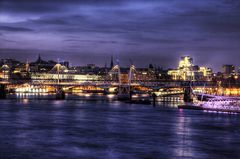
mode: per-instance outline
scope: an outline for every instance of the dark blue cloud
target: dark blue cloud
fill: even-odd
[[[23,27],[18,27],[4,26],[0,26],[0,31],[4,31],[17,32],[27,32],[25,31],[29,32],[27,31],[33,31],[33,29],[31,29]]]

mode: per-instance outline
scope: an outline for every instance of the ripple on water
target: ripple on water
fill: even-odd
[[[215,114],[209,114],[199,111],[180,111],[174,107],[159,106],[155,108],[148,105],[127,104],[118,102],[113,102],[109,103],[103,102],[84,102],[80,101],[30,100],[26,101],[12,100],[2,100],[0,104],[0,158],[32,158],[36,159],[65,158],[145,158],[240,158],[240,119],[238,115]]]

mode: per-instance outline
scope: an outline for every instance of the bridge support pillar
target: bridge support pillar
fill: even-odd
[[[110,92],[109,91],[108,88],[104,88],[103,94],[106,95]]]
[[[192,102],[193,100],[191,94],[192,94],[191,89],[190,87],[185,87],[184,90],[184,102]]]
[[[152,94],[153,102],[154,103],[152,103],[155,108],[156,105],[156,97],[157,97],[155,93]]]
[[[131,88],[131,85],[130,87],[129,90],[130,88],[129,93],[129,101],[132,102],[132,96],[133,92]]]
[[[62,87],[58,86],[57,85],[56,92],[56,99],[59,100],[64,100],[65,98],[65,93]]]
[[[118,95],[118,100],[123,100],[124,101],[132,99],[133,98],[129,96],[132,96],[131,90],[131,86],[127,85],[120,85],[118,88],[118,93],[117,97]]]
[[[0,84],[0,99],[6,99],[7,92],[6,89],[6,85],[4,84]]]

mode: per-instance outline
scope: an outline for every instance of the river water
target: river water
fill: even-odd
[[[60,101],[52,100],[46,100],[12,99],[12,100],[0,100],[0,159],[52,159],[56,158],[65,159],[93,158],[100,159],[136,159],[140,158],[147,159],[163,158],[161,159],[176,158],[211,158],[215,159],[222,158],[240,158],[240,115],[221,114],[190,110],[179,110],[171,104],[153,107],[150,105],[132,104],[128,104],[116,101],[109,102],[99,101],[71,100]]]

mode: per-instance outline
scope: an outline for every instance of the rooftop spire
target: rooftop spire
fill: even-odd
[[[39,53],[38,56],[38,61],[41,61],[41,57]]]
[[[110,68],[113,68],[114,65],[113,60],[113,56],[112,54],[111,59]]]
[[[37,63],[41,63],[42,61],[40,54],[38,54],[38,58],[36,62]]]
[[[28,59],[27,59],[25,67],[25,71],[28,72],[29,72],[30,68],[29,62]]]

